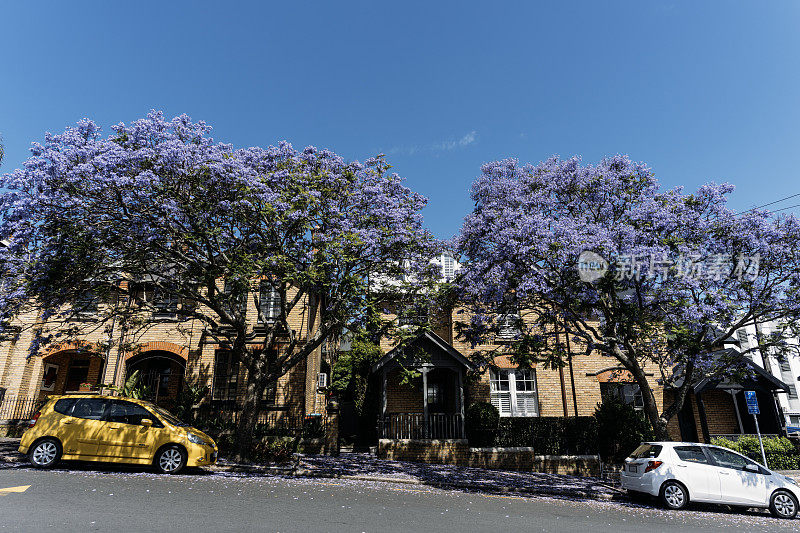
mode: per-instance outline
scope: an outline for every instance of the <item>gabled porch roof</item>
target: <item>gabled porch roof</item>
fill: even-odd
[[[757,364],[742,355],[732,348],[729,348],[712,353],[713,355],[730,357],[733,360],[741,363],[749,369],[755,375],[738,381],[734,381],[727,377],[715,376],[704,378],[693,387],[695,395],[712,389],[731,390],[735,391],[749,389],[768,391],[789,391],[788,385]]]
[[[475,371],[478,367],[446,341],[436,334],[430,331],[425,331],[405,346],[399,346],[389,351],[372,366],[371,371],[375,373],[386,367],[398,365],[400,359],[405,366],[412,367],[460,367]]]

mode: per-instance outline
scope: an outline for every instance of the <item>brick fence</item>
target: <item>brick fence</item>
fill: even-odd
[[[433,464],[447,464],[488,469],[509,470],[583,476],[599,476],[601,472],[601,464],[599,456],[591,455],[567,456],[535,455],[533,448],[470,448],[467,440],[447,440],[379,439],[376,456],[381,459],[418,462]]]

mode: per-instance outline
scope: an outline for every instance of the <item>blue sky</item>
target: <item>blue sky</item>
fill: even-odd
[[[359,161],[383,151],[410,187],[431,199],[424,218],[438,237],[452,237],[471,208],[468,191],[483,162],[510,156],[535,163],[553,154],[580,155],[589,163],[609,154],[624,153],[651,166],[664,185],[693,188],[709,180],[734,182],[733,208],[744,209],[800,192],[800,3],[791,1],[641,2],[362,2],[125,2],[17,2],[0,6],[0,130],[7,148],[2,171],[11,171],[27,157],[30,143],[88,116],[108,131],[111,124],[135,120],[156,107],[170,116],[183,113],[212,124],[215,138],[238,146],[269,145],[286,138],[297,147],[313,144]],[[799,197],[774,207],[800,204]]]

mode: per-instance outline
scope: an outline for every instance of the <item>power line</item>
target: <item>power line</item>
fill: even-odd
[[[796,205],[789,206],[784,208],[774,210],[769,213],[774,213],[787,210],[794,208],[800,207],[800,204],[796,204]]]
[[[760,208],[776,204],[782,202],[786,200],[800,196],[800,193],[797,193],[765,204],[757,206],[737,214],[742,214],[760,209]],[[785,208],[771,212],[775,212],[779,211],[790,208]],[[796,207],[795,205],[791,207]]]

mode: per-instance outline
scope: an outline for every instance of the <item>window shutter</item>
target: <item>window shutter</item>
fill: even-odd
[[[737,337],[740,344],[740,347],[745,348],[748,342],[748,336],[746,330],[742,329],[738,330],[737,331]]]
[[[524,416],[529,417],[534,416],[538,416],[538,408],[535,395],[531,392],[517,392],[517,416]]]
[[[510,392],[492,392],[491,395],[491,402],[498,410],[501,416],[511,416],[511,397]]]

